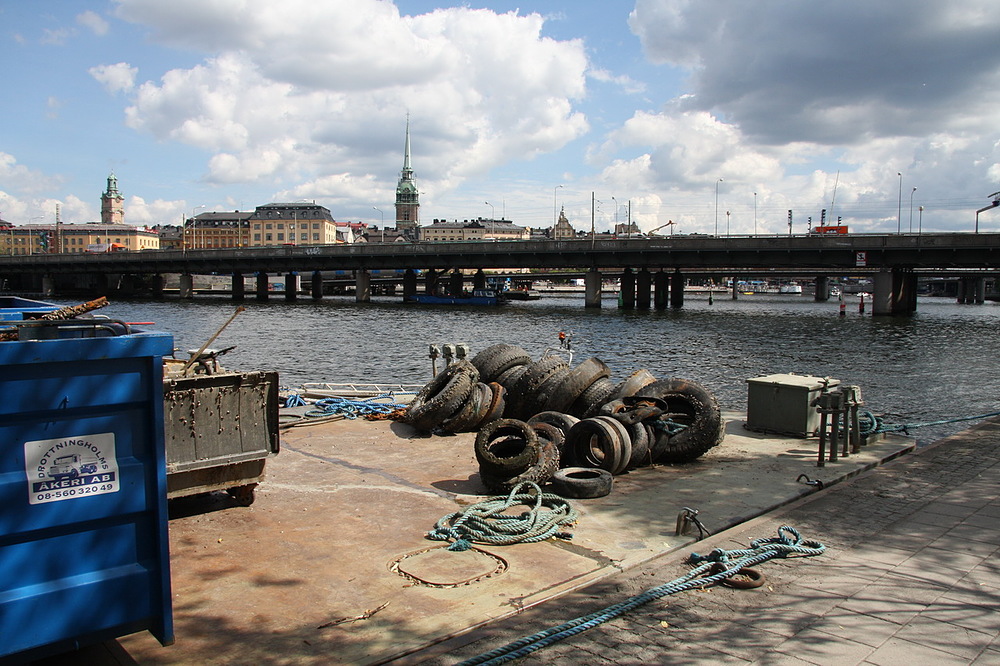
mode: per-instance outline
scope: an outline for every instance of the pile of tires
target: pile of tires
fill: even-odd
[[[408,406],[402,417],[402,421],[408,423],[418,430],[452,432],[471,432],[479,430],[482,425],[501,417],[505,409],[506,388],[494,382],[485,383],[480,380],[480,372],[466,360],[457,360],[449,365],[422,388]]]
[[[475,453],[479,466],[480,478],[488,490],[499,493],[508,493],[522,482],[532,482],[541,485],[549,481],[560,466],[560,451],[564,438],[560,429],[545,423],[529,424],[521,420],[502,418],[486,424],[478,433],[475,442]]]

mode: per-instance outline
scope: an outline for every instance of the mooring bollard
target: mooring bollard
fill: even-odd
[[[837,462],[842,447],[842,455],[848,455],[848,438],[849,430],[846,420],[842,429],[841,424],[842,418],[846,419],[846,413],[844,395],[838,388],[821,394],[813,402],[820,416],[818,462],[816,466],[821,467],[825,466],[827,454],[827,439],[829,435],[829,462]],[[843,430],[843,445],[840,439]]]
[[[844,393],[846,397],[845,402],[845,410],[847,413],[850,441],[851,453],[860,453],[863,442],[860,432],[859,409],[864,404],[861,395],[861,388],[858,386],[842,386],[841,389]]]

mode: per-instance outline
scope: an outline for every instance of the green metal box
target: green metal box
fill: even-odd
[[[766,376],[748,379],[748,399],[746,427],[751,430],[807,437],[815,435],[819,429],[820,417],[818,410],[812,403],[824,390],[839,386],[840,380],[820,377],[790,374],[775,374]]]

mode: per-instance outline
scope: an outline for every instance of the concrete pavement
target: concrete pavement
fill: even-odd
[[[828,547],[823,556],[770,561],[757,567],[766,575],[766,585],[752,591],[720,587],[686,592],[656,600],[628,614],[520,659],[519,664],[718,664],[845,665],[1000,664],[1000,420],[994,419],[704,540],[475,632],[393,662],[438,665],[454,664],[533,633],[595,611],[683,575],[689,568],[682,562],[689,552],[744,548],[755,538],[774,536],[781,525],[792,525],[807,539],[818,540]]]

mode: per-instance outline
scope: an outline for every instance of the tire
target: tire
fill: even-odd
[[[536,424],[534,427],[539,438],[538,458],[536,462],[521,473],[514,476],[497,475],[485,470],[480,465],[480,477],[486,487],[491,491],[508,493],[519,484],[525,482],[531,482],[541,485],[550,480],[559,467],[559,461],[558,440],[562,437],[561,433],[557,428],[544,424]]]
[[[556,471],[553,475],[550,486],[553,493],[565,498],[579,499],[598,498],[610,494],[613,486],[613,475],[605,470],[599,469],[575,467],[568,467]]]
[[[640,390],[656,381],[654,376],[647,369],[641,369],[634,372],[627,378],[615,387],[615,389],[607,399],[609,402],[636,395]]]
[[[508,478],[521,473],[538,462],[539,454],[539,444],[537,434],[532,427],[519,420],[503,418],[487,424],[478,432],[475,442],[475,454],[481,470],[489,475]]]
[[[491,389],[491,395],[487,409],[483,417],[474,427],[477,430],[498,419],[502,418],[505,407],[505,401],[506,389],[498,383],[491,382],[485,385]]]
[[[565,434],[559,427],[546,423],[531,423],[530,426],[534,429],[539,440],[540,452],[540,458],[550,457],[554,459],[555,465],[549,473],[550,478],[552,472],[559,468],[565,444]]]
[[[471,361],[480,373],[480,379],[485,383],[494,382],[505,371],[512,367],[531,363],[531,358],[526,351],[519,347],[506,344],[495,344],[481,351]]]
[[[495,381],[500,384],[506,389],[509,398],[510,391],[527,369],[529,365],[525,364],[526,365],[516,365],[503,372]]]
[[[615,474],[621,473],[630,460],[631,454],[631,446],[626,429],[612,417],[595,417],[582,420],[572,427],[567,435],[566,444],[567,464],[582,467],[600,468]]]
[[[587,418],[597,414],[599,409],[607,400],[607,398],[615,388],[614,383],[607,378],[603,378],[598,380],[587,389],[580,396],[569,409],[569,413],[579,418]]]
[[[566,380],[570,372],[569,366],[559,368],[550,375],[531,395],[527,396],[524,416],[527,418],[537,413],[547,410],[547,406],[552,398],[559,395]]]
[[[566,361],[557,355],[546,356],[526,367],[526,369],[513,386],[509,387],[507,402],[508,408],[505,414],[515,418],[527,418],[534,414],[525,413],[534,410],[529,406],[529,402],[539,387],[555,373],[568,367]]]
[[[652,423],[654,435],[651,447],[654,462],[672,464],[691,462],[722,442],[724,431],[724,423],[717,400],[705,387],[693,381],[682,379],[668,379],[655,382],[641,389],[637,395],[645,397],[655,397],[664,400],[668,406],[668,412]],[[687,426],[672,436],[665,429],[667,420]]]
[[[626,466],[625,471],[633,470],[640,467],[649,465],[651,461],[649,445],[650,441],[649,432],[645,424],[640,422],[629,424],[624,424],[629,434],[631,445],[631,453],[629,461]]]
[[[564,435],[580,420],[569,414],[553,411],[545,411],[532,416],[527,422],[530,426],[537,423],[547,423],[560,429]]]
[[[477,383],[461,408],[453,415],[443,420],[439,427],[442,431],[454,433],[470,431],[474,426],[480,422],[485,415],[483,411],[489,407],[489,403],[492,398],[492,392],[488,386],[481,383]]]
[[[450,364],[421,389],[407,408],[404,421],[421,430],[431,430],[456,413],[468,398],[478,380],[479,373],[472,364],[463,359]]]
[[[600,379],[610,377],[610,368],[600,359],[593,357],[583,362],[568,372],[558,391],[552,393],[544,406],[545,411],[565,412],[587,389]]]

